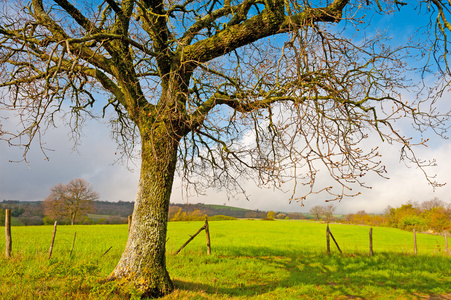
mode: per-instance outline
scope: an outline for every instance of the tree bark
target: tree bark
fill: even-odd
[[[140,127],[142,148],[142,160],[140,180],[128,240],[122,256],[114,271],[109,276],[109,280],[116,280],[123,291],[127,293],[132,289],[143,297],[150,297],[154,298],[163,296],[173,291],[173,284],[166,269],[165,250],[169,203],[172,187],[176,164],[178,140],[169,130],[170,126],[161,121],[161,125],[150,124],[150,128]]]

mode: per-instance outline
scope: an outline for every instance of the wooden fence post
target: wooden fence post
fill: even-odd
[[[372,256],[373,256],[373,246],[372,231],[373,228],[370,228],[369,231],[369,248],[370,246],[369,255]]]
[[[330,255],[330,234],[329,225],[327,222],[326,235],[327,250],[327,254]]]
[[[447,233],[446,230],[444,234],[445,238],[445,251],[448,252],[448,244]]]
[[[53,247],[56,234],[57,226],[57,221],[54,222],[54,227],[52,239],[51,246],[50,246],[48,259],[50,259],[52,254]]]
[[[340,253],[342,253],[342,251],[339,246],[332,233],[329,228],[329,232],[330,236],[334,242],[336,246]]]
[[[6,241],[5,254],[6,258],[10,258],[11,256],[12,250],[12,246],[11,227],[11,211],[10,209],[6,209],[5,212],[5,235]]]
[[[128,221],[128,232],[130,232],[131,225],[132,221],[132,215],[129,215],[127,219]]]
[[[414,253],[417,254],[417,242],[416,235],[416,231],[417,230],[413,229],[414,243]]]
[[[108,253],[112,248],[114,246],[110,246],[101,256],[102,257]]]
[[[74,236],[72,247],[70,251],[70,253],[69,257],[73,256],[72,255],[73,250],[74,248],[76,237],[76,233],[75,231]]]
[[[205,223],[206,240],[207,242],[207,255],[211,255],[211,251],[210,238],[209,226],[208,221],[206,216]]]
[[[207,228],[205,227],[208,226],[208,223],[205,224],[192,236],[173,254],[176,255],[190,242],[203,230]]]

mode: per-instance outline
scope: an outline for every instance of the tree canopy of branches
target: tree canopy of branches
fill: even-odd
[[[319,205],[315,205],[317,206],[313,206],[309,211],[310,214],[314,217],[316,221],[320,220],[324,214],[324,207]]]
[[[317,221],[324,217],[324,222],[325,220],[328,224],[333,218],[333,214],[336,208],[333,204],[330,204],[322,206],[318,205],[312,207],[309,211],[309,212]]]
[[[98,193],[94,191],[91,185],[83,179],[78,178],[70,180],[67,184],[59,183],[50,189],[51,191],[49,195],[44,201],[44,212],[46,216],[54,220],[61,221],[67,221],[72,225],[76,222],[82,220],[86,214],[93,211],[94,207],[93,201],[100,199]]]
[[[77,137],[86,118],[100,115],[110,117],[114,134],[125,155],[131,154],[135,145],[140,145],[141,174],[129,238],[122,257],[109,279],[116,280],[124,287],[131,286],[143,296],[156,297],[169,293],[173,288],[165,263],[165,244],[169,200],[176,170],[185,183],[201,194],[210,186],[244,193],[241,183],[246,179],[253,179],[259,185],[280,187],[287,181],[292,181],[292,200],[303,201],[306,195],[322,193],[333,199],[355,194],[351,189],[352,185],[365,186],[364,177],[367,173],[386,174],[377,147],[363,147],[371,132],[387,143],[400,143],[402,159],[410,160],[422,170],[429,163],[416,158],[414,146],[426,142],[413,140],[395,127],[397,119],[409,120],[419,132],[431,129],[441,135],[446,128],[447,113],[434,110],[434,102],[448,86],[447,37],[451,26],[447,21],[450,3],[442,0],[418,0],[414,8],[430,17],[419,40],[396,47],[383,34],[361,33],[371,28],[372,15],[395,13],[406,4],[401,1],[320,0],[310,1],[283,0],[107,0],[103,1],[35,0],[25,3],[19,1],[1,1],[0,23],[0,109],[14,111],[21,125],[19,130],[0,129],[1,138],[11,145],[22,145],[27,153],[33,140],[37,140],[45,153],[41,135],[63,115]],[[434,69],[439,76],[433,90],[424,88],[417,99],[404,99],[403,91],[422,85],[405,78],[408,71],[417,71],[425,79]],[[335,185],[320,186],[316,183],[320,168],[334,180]],[[426,174],[431,184],[438,184]],[[422,61],[425,68],[416,69]]]
[[[333,204],[329,204],[325,206],[324,207],[323,212],[324,214],[325,220],[328,224],[334,218],[333,214],[336,208]]]

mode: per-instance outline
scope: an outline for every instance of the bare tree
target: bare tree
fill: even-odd
[[[310,214],[314,216],[316,221],[320,220],[324,214],[324,207],[319,205],[315,205],[317,206],[312,207],[309,211]]]
[[[38,140],[45,154],[45,144],[40,142],[45,129],[54,125],[60,115],[65,116],[77,139],[84,119],[97,116],[110,116],[114,134],[125,155],[131,154],[135,145],[140,145],[141,175],[128,241],[121,259],[109,278],[132,286],[144,296],[155,297],[169,293],[173,288],[165,263],[165,247],[169,200],[176,170],[185,183],[201,194],[209,187],[224,188],[231,192],[245,192],[240,183],[250,178],[260,185],[278,187],[290,180],[293,184],[291,200],[303,201],[308,194],[324,193],[331,200],[354,194],[352,186],[366,186],[363,179],[368,172],[386,176],[377,147],[363,147],[372,133],[389,143],[400,143],[402,159],[411,161],[422,169],[429,164],[415,157],[414,146],[426,143],[403,135],[395,126],[398,119],[409,120],[420,132],[431,128],[440,135],[445,130],[448,114],[433,107],[440,94],[426,90],[416,99],[403,99],[403,90],[420,86],[405,77],[418,66],[409,66],[409,59],[430,55],[421,75],[426,76],[428,70],[439,70],[439,91],[444,91],[449,81],[447,64],[448,2],[440,0],[419,1],[418,9],[427,7],[431,20],[425,31],[428,53],[421,40],[396,47],[382,35],[361,34],[363,28],[371,28],[371,12],[383,14],[394,13],[405,4],[401,1],[371,2],[345,0],[317,1],[273,0],[223,0],[192,1],[108,0],[104,1],[32,0],[27,4],[17,1],[2,1],[0,15],[0,108],[14,112],[22,125],[19,130],[1,129],[0,136],[10,144],[23,146],[26,154],[33,140]],[[321,186],[316,183],[320,167],[335,181],[334,185]],[[425,173],[431,184],[438,184]]]
[[[333,214],[336,208],[333,204],[329,204],[323,207],[323,212],[325,219],[325,220],[328,224],[333,218]]]
[[[69,181],[69,183],[65,184],[60,183],[51,188],[50,194],[44,201],[44,214],[54,220],[68,220],[72,226],[77,220],[81,220],[88,212],[93,212],[94,208],[93,202],[99,199],[98,193],[94,191],[91,185],[83,179],[77,178]]]
[[[438,208],[444,208],[446,207],[446,203],[438,198],[439,197],[435,197],[431,199],[423,202],[420,204],[420,208],[423,210],[432,210]]]

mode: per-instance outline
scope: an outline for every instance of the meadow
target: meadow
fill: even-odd
[[[417,234],[418,254],[414,254],[412,233],[392,228],[373,227],[374,256],[369,256],[368,239],[369,226],[331,224],[330,228],[344,254],[342,254],[331,244],[331,256],[326,253],[325,224],[308,221],[280,220],[276,221],[245,220],[210,222],[212,255],[206,255],[205,232],[199,235],[177,255],[172,255],[184,242],[202,226],[204,222],[169,222],[167,252],[167,266],[176,288],[175,292],[161,299],[451,299],[451,256],[444,250],[444,236]],[[119,259],[127,238],[127,225],[76,225],[72,226],[58,226],[52,257],[48,260],[48,252],[52,236],[53,226],[12,227],[13,249],[13,258],[5,259],[3,255],[5,243],[4,230],[0,230],[0,299],[124,299],[117,294],[114,283],[104,281]],[[75,231],[76,235],[74,250],[71,254]]]

